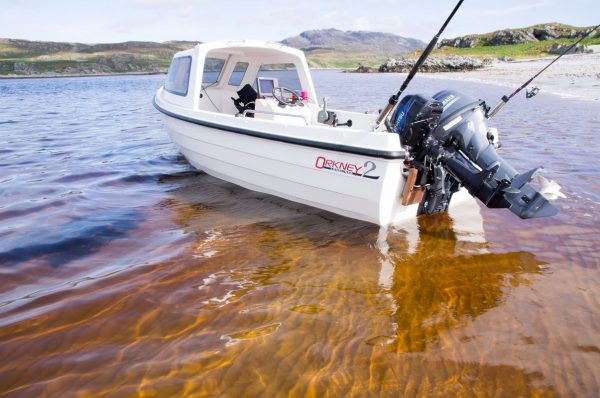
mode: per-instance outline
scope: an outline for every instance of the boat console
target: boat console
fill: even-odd
[[[278,100],[272,97],[257,99],[254,112],[254,117],[258,119],[271,120],[285,124],[304,125],[308,125],[312,124],[312,112],[310,108],[301,103],[297,106],[282,106]],[[252,112],[248,111],[247,114]]]

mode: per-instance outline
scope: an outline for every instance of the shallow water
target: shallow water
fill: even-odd
[[[495,120],[504,146],[503,154],[519,171],[545,164],[548,177],[557,180],[569,198],[556,202],[562,213],[550,219],[517,220],[507,211],[481,209],[484,229],[466,230],[461,220],[444,215],[418,218],[417,225],[385,229],[230,185],[191,168],[169,140],[150,101],[164,76],[0,80],[0,359],[0,396],[33,397],[223,396],[596,396],[600,387],[600,269],[598,209],[600,202],[600,164],[597,159],[600,105],[539,94],[534,100],[514,99]],[[398,75],[357,75],[323,71],[313,74],[318,93],[332,98],[331,106],[361,111],[378,109],[402,80]],[[444,88],[457,88],[495,103],[505,89],[473,83],[417,78],[411,90],[431,93]]]

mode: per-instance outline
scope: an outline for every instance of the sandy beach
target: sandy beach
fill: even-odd
[[[529,87],[534,85],[540,88],[541,92],[552,93],[562,96],[596,101],[600,101],[600,46],[590,46],[594,52],[589,54],[579,54],[565,55],[534,80]],[[496,61],[490,66],[477,71],[433,74],[421,74],[425,77],[473,81],[504,86],[516,89],[552,61],[555,57],[546,57],[531,59],[521,59],[508,62]],[[511,90],[506,93],[510,94]]]

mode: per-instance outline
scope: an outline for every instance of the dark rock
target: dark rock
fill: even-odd
[[[359,65],[359,66],[356,70],[357,73],[373,73],[374,71],[375,70],[371,67],[362,65]]]
[[[514,31],[508,30],[502,30],[494,33],[491,39],[486,40],[484,44],[493,46],[500,45],[505,45],[518,44],[526,42],[534,41],[538,41],[533,33],[533,29],[529,29],[525,30],[518,30]]]
[[[24,74],[29,75],[35,72],[35,67],[32,65],[28,63],[24,62],[15,62],[14,65],[14,72],[21,74]]]
[[[585,45],[579,44],[569,50],[568,50],[571,45],[569,44],[562,45],[555,42],[548,51],[550,54],[554,54],[558,55],[563,54],[590,53],[594,51],[588,50]]]
[[[537,40],[542,41],[556,39],[559,35],[554,31],[554,27],[550,25],[551,26],[546,26],[543,28],[534,29],[533,34]],[[574,32],[575,31],[571,30],[570,33]]]
[[[445,39],[441,41],[438,47],[442,47],[447,46],[458,48],[472,48],[476,46],[476,44],[480,42],[480,38],[474,37],[464,36],[466,37],[460,37],[453,39]]]

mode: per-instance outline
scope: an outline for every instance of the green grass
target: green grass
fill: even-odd
[[[479,45],[473,48],[463,48],[443,47],[434,51],[432,55],[437,56],[457,55],[466,56],[477,58],[496,58],[504,56],[517,59],[520,58],[531,58],[542,57],[551,55],[547,51],[554,43],[567,44],[573,44],[577,39],[556,39],[547,41],[535,42],[528,42],[514,45],[488,46]],[[387,61],[388,57],[381,56],[380,54],[364,53],[346,53],[327,50],[318,50],[305,53],[311,67],[350,69],[356,69],[360,64],[376,68]],[[600,44],[600,37],[585,38],[581,44],[588,45],[595,45]],[[420,55],[421,51],[417,51],[403,55],[410,58],[416,58]]]
[[[547,56],[550,55],[547,51],[554,43],[567,44],[573,44],[577,39],[557,39],[553,40],[534,42],[529,42],[511,45],[489,46],[478,45],[472,48],[465,48],[443,47],[434,51],[434,54],[441,55],[448,55],[452,54],[480,58],[484,58],[488,57],[495,58],[503,56],[507,56],[513,58],[527,58]],[[600,37],[585,38],[581,44],[588,45],[595,45],[600,44]]]
[[[309,51],[305,53],[310,67],[317,68],[356,69],[360,64],[368,66],[377,67],[386,62],[389,57],[380,54],[367,52],[353,53],[344,52],[329,50],[317,50],[313,51]]]
[[[170,64],[173,54],[180,49],[191,47],[187,42],[179,45],[167,44],[163,47],[155,48],[134,47],[126,49],[116,48],[109,44],[100,51],[74,51],[54,52],[49,49],[44,49],[45,43],[37,42],[11,42],[7,39],[0,39],[0,75],[27,75],[27,73],[15,71],[15,62],[24,62],[38,74],[59,74],[66,73],[65,69],[70,68],[69,73],[91,73],[92,67],[96,73],[100,72],[100,67],[91,65],[95,63],[105,65],[105,73],[120,73],[137,72],[126,67],[121,67],[112,62],[117,57],[126,57],[124,63],[131,65],[142,72],[153,72],[156,66],[162,71],[166,71]],[[51,43],[46,46],[51,48]]]

